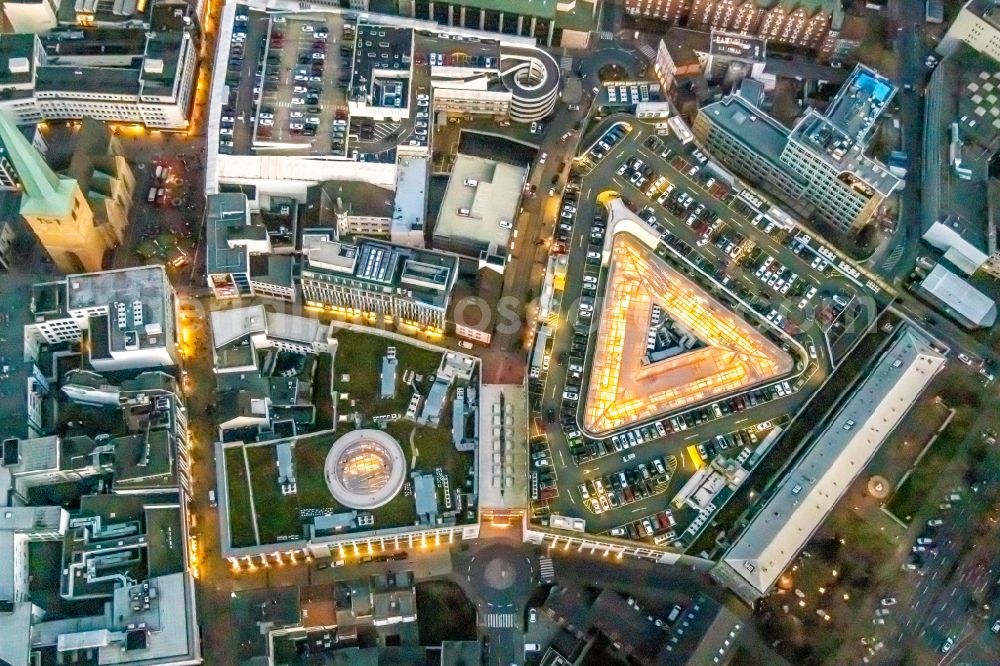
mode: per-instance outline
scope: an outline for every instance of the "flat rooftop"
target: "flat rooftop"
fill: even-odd
[[[37,37],[33,34],[0,34],[0,86],[13,85],[25,85],[31,83],[35,67],[34,48]]]
[[[410,157],[404,156],[398,160],[396,177],[394,206],[392,215],[391,230],[392,234],[402,234],[414,231],[423,231],[425,226],[426,192],[430,167],[427,157]]]
[[[37,299],[48,290],[60,300],[50,304],[53,309],[48,311],[36,309],[36,321],[54,318],[65,318],[73,311],[102,311],[98,316],[107,318],[107,326],[91,327],[92,335],[106,335],[106,344],[111,351],[120,351],[132,346],[157,348],[165,346],[172,337],[174,325],[173,292],[164,268],[159,265],[112,270],[95,273],[68,275],[63,282],[38,284],[32,293]]]
[[[887,196],[900,186],[900,179],[890,173],[887,167],[864,154],[865,144],[859,142],[844,132],[827,117],[811,109],[797,123],[790,136],[790,140],[803,146],[828,164],[842,173],[848,173],[858,178],[883,196]],[[861,185],[855,184],[856,189]]]
[[[950,310],[975,327],[990,327],[996,322],[997,308],[995,301],[964,280],[938,263],[920,284],[920,288],[927,291]]]
[[[471,241],[487,247],[494,245],[499,248],[507,248],[515,224],[520,195],[528,172],[523,168],[479,157],[458,154],[442,201],[434,234],[435,239],[454,239],[460,241]]]
[[[897,89],[888,79],[871,69],[858,64],[838,92],[829,106],[825,114],[829,121],[854,141],[862,145],[866,145],[878,120],[895,94]]]
[[[614,235],[609,270],[586,398],[583,425],[593,434],[603,434],[783,376],[793,369],[793,359],[750,325],[680,273],[667,265],[636,237],[625,231]],[[700,347],[651,363],[641,351],[645,349],[653,305],[658,305],[667,316],[703,343]]]
[[[245,246],[230,247],[229,240],[245,230],[249,225],[247,202],[245,195],[238,193],[221,193],[208,196],[206,208],[206,273],[239,273],[248,271],[248,257]]]
[[[1000,7],[992,0],[970,0],[966,8],[969,11],[978,16],[994,28],[1000,30]]]
[[[1000,63],[978,52],[963,44],[940,65],[948,67],[947,73],[960,80],[962,85],[954,99],[957,100],[957,113],[950,120],[959,124],[963,141],[970,139],[978,146],[993,152],[991,147],[1000,134]]]
[[[945,356],[932,348],[930,341],[913,329],[903,328],[898,338],[876,363],[811,445],[809,451],[787,475],[779,489],[760,510],[722,561],[752,589],[748,596],[765,596],[871,459],[945,362]]]
[[[445,307],[458,271],[458,257],[452,254],[366,239],[362,239],[357,245],[338,242],[320,241],[308,249],[306,266],[302,269],[303,278],[321,281],[328,280],[334,283],[342,283],[342,276],[350,276],[356,284],[375,291],[394,290],[407,292],[408,297],[430,304]]]
[[[463,0],[462,4],[467,7],[509,13],[520,14],[544,18],[554,18],[556,14],[557,0]]]
[[[751,150],[779,167],[784,168],[781,155],[788,140],[789,130],[754,105],[737,92],[701,109],[714,122]]]

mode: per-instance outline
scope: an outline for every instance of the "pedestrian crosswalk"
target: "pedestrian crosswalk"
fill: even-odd
[[[901,245],[897,245],[890,253],[883,262],[882,268],[887,271],[892,271],[901,258],[905,247]]]
[[[515,628],[517,625],[517,616],[513,614],[503,613],[489,613],[485,619],[485,627],[490,628]]]
[[[548,583],[552,582],[554,579],[554,569],[552,560],[547,557],[539,557],[540,578],[543,582]]]
[[[573,66],[573,56],[563,55],[560,61],[560,66],[561,70],[566,71],[571,71]]]
[[[637,45],[638,50],[650,60],[656,60],[656,50],[650,45],[644,42],[639,42]]]
[[[595,34],[597,34],[598,38],[605,41],[613,41],[615,37],[613,31],[599,31]]]

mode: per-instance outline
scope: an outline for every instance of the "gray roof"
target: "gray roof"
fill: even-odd
[[[37,68],[36,90],[46,92],[62,92],[82,89],[97,90],[107,94],[136,95],[140,92],[139,68],[78,67],[68,66],[43,66]]]
[[[458,257],[449,253],[408,247],[363,238],[355,245],[336,242],[322,241],[309,248],[307,263],[302,269],[302,278],[320,281],[351,278],[352,286],[382,292],[390,288],[414,300],[445,309],[458,272]]]
[[[726,131],[750,150],[783,170],[785,166],[780,158],[788,139],[789,130],[738,93],[725,97],[720,101],[706,106],[699,111],[711,119],[713,123]]]
[[[429,168],[428,159],[424,157],[401,156],[398,161],[397,167],[394,209],[392,216],[392,233],[404,233],[423,229],[425,222],[425,202]]]
[[[35,66],[34,49],[37,37],[33,34],[0,34],[0,86],[9,85],[26,84],[31,82]],[[21,66],[27,66],[27,71],[20,71]]]
[[[248,261],[246,247],[229,248],[228,242],[230,235],[243,231],[248,224],[247,201],[245,195],[237,193],[208,194],[206,205],[206,270],[207,274],[220,273],[239,273],[248,271]]]
[[[945,363],[945,356],[932,348],[930,341],[912,329],[904,328],[895,343],[886,351],[813,442],[805,455],[788,473],[782,484],[762,507],[724,557],[723,562],[751,588],[755,596],[767,595],[778,577],[782,574],[914,403],[920,394]]]
[[[825,115],[832,123],[854,140],[864,145],[868,140],[874,127],[896,92],[896,87],[887,79],[874,70],[859,64],[854,69],[829,106]]]
[[[948,310],[975,327],[990,327],[995,323],[997,315],[996,302],[938,263],[920,284],[921,288],[925,290],[946,306]]]
[[[98,343],[112,351],[123,351],[134,331],[139,348],[166,348],[173,336],[174,326],[173,291],[163,266],[154,265],[105,271],[94,273],[69,275],[65,278],[66,308],[68,312],[104,308],[108,310],[106,326],[91,324],[92,356],[96,355]]]
[[[516,218],[520,196],[527,174],[524,168],[479,157],[459,155],[456,160],[440,207],[434,233],[435,239],[450,239],[480,243],[485,247],[494,244],[504,252],[508,244]],[[460,214],[460,209],[467,209],[469,214]],[[473,185],[466,184],[475,181]]]

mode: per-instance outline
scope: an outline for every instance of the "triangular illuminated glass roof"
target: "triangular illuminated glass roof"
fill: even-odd
[[[672,413],[691,405],[732,393],[775,379],[790,372],[793,366],[792,358],[749,324],[679,272],[671,268],[630,233],[617,233],[613,240],[607,283],[585,405],[583,425],[591,433],[599,435]],[[654,304],[659,305],[667,316],[701,341],[705,345],[651,363],[645,352],[651,311]]]

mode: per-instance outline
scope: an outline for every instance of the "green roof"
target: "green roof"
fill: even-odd
[[[573,30],[583,32],[588,32],[594,28],[595,20],[595,7],[593,3],[578,0],[574,5],[573,10],[558,13],[555,21],[557,27],[566,30]]]
[[[10,118],[4,113],[0,111],[0,141],[17,174],[23,188],[23,193],[20,209],[22,215],[29,214],[63,216],[72,209],[73,195],[76,185],[74,180],[57,176]]]

